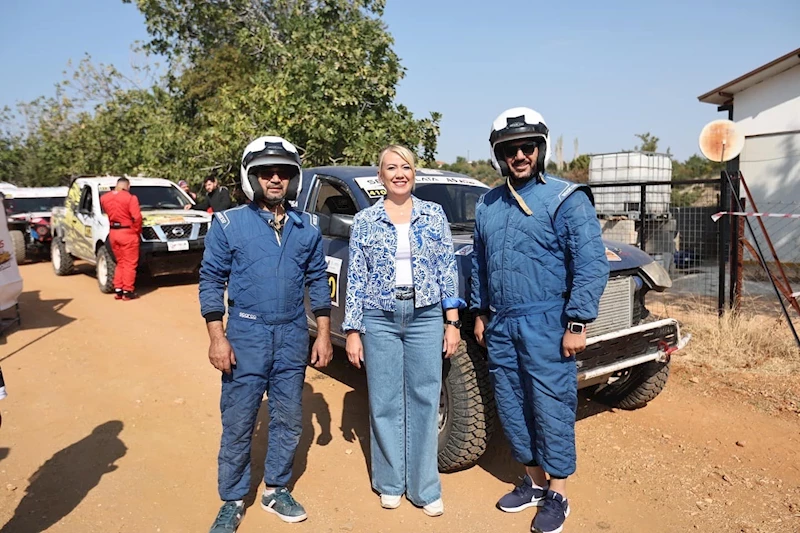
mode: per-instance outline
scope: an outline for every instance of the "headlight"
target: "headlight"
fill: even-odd
[[[660,292],[672,286],[672,282],[670,277],[666,270],[657,262],[654,261],[641,267],[640,268],[643,274],[653,287],[656,290]]]

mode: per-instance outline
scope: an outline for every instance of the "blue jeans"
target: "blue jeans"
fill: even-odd
[[[231,374],[223,374],[220,405],[222,418],[222,432],[220,452],[218,458],[218,488],[221,499],[225,501],[244,499],[250,489],[250,456],[252,437],[263,394],[268,393],[269,424],[268,446],[265,460],[264,481],[267,486],[278,487],[286,486],[291,478],[293,461],[302,431],[302,394],[308,356],[308,331],[305,317],[300,321],[284,324],[266,324],[259,320],[251,320],[232,313],[228,322],[226,335],[234,351],[236,362]]]
[[[381,494],[396,496],[404,494],[414,505],[423,506],[441,498],[441,488],[437,463],[438,447],[438,413],[442,374],[443,314],[439,304],[414,309],[414,299],[404,300],[397,299],[395,312],[365,309],[363,319],[366,332],[363,336],[370,414],[372,487]]]

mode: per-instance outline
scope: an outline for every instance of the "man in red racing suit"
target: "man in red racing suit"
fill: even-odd
[[[116,268],[113,282],[115,290],[115,299],[130,300],[135,298],[134,288],[139,256],[140,235],[142,230],[142,217],[138,198],[130,193],[130,183],[128,179],[123,177],[118,179],[115,190],[105,194],[100,199],[101,207],[108,217],[110,225],[109,241],[116,260]]]

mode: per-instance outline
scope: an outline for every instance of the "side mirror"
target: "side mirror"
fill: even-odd
[[[336,214],[332,214],[330,217],[330,222],[327,233],[331,236],[349,239],[354,217],[352,215]]]

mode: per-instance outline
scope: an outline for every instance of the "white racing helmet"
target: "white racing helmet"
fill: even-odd
[[[530,108],[520,107],[515,107],[502,112],[493,122],[489,140],[491,148],[491,159],[493,167],[503,176],[509,176],[509,169],[502,154],[501,144],[513,140],[525,138],[531,138],[538,139],[539,154],[537,160],[537,171],[541,176],[545,171],[545,166],[551,155],[551,147],[549,130],[542,115]]]
[[[263,198],[263,192],[254,169],[261,166],[282,165],[295,166],[298,172],[291,179],[285,200],[292,201],[298,198],[302,185],[302,174],[301,159],[296,147],[285,139],[275,136],[263,136],[253,141],[245,148],[242,158],[241,169],[242,189],[246,196],[253,202],[257,202]]]

